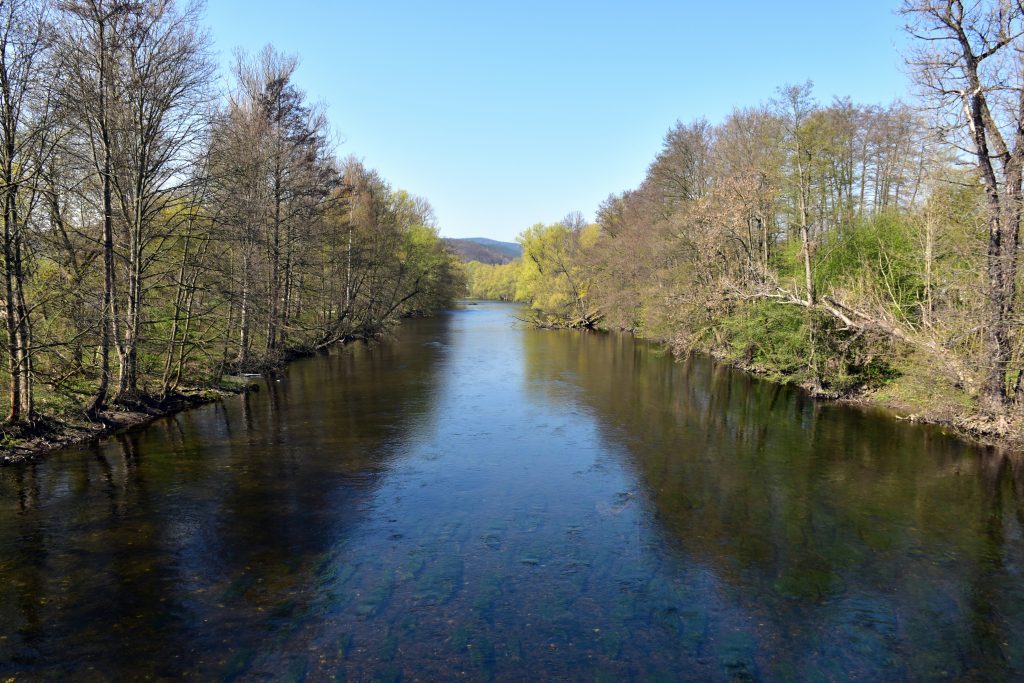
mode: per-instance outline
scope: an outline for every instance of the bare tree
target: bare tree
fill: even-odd
[[[113,2],[109,0],[78,0],[62,3],[68,36],[62,47],[63,61],[69,73],[67,99],[76,118],[84,149],[100,184],[104,278],[100,381],[90,412],[96,417],[106,404],[111,375],[109,355],[112,344],[117,352],[120,370],[114,401],[131,403],[138,399],[138,349],[142,332],[147,273],[168,242],[174,204],[205,132],[213,65],[207,51],[208,40],[198,24],[199,6],[194,3],[180,6],[169,0],[146,3]],[[119,264],[123,264],[125,289],[123,301],[117,289]]]
[[[50,39],[46,4],[35,0],[0,0],[0,189],[2,193],[3,217],[2,247],[4,279],[4,296],[9,378],[9,424],[35,421],[32,362],[32,326],[26,297],[25,238],[27,228],[44,194],[43,171],[57,135],[56,126],[52,119],[53,109],[50,85],[52,78],[48,64]]]
[[[1024,30],[1024,7],[1018,2],[991,0],[967,3],[957,0],[905,0],[902,11],[909,21],[908,29],[922,44],[908,58],[919,84],[945,122],[943,130],[948,140],[971,153],[986,194],[988,226],[987,269],[989,310],[986,394],[994,404],[1003,405],[1013,398],[1007,385],[1013,351],[1013,332],[1022,212],[1022,179],[1024,175],[1024,62],[1021,58],[1020,38]]]
[[[235,69],[237,87],[215,129],[213,144],[214,194],[224,199],[220,204],[220,223],[240,245],[239,292],[239,349],[236,360],[239,366],[248,366],[257,316],[264,325],[264,355],[268,358],[280,353],[288,343],[288,336],[300,292],[296,287],[296,271],[302,257],[303,236],[320,217],[321,204],[330,200],[334,179],[328,156],[326,116],[316,107],[310,106],[292,80],[298,61],[295,57],[285,56],[268,46],[255,56],[237,55]],[[265,308],[255,310],[255,291],[265,292]]]
[[[67,0],[58,4],[66,18],[61,27],[65,37],[60,46],[60,67],[65,74],[63,99],[81,138],[82,155],[87,158],[99,184],[101,199],[99,205],[104,276],[100,326],[100,381],[87,411],[91,418],[98,418],[106,407],[111,376],[110,357],[111,344],[118,340],[118,312],[114,244],[114,180],[115,134],[114,109],[121,95],[117,88],[115,62],[119,59],[130,15],[143,11],[143,5],[113,0]]]
[[[117,70],[121,98],[114,110],[117,121],[114,135],[116,154],[113,178],[122,227],[120,254],[125,265],[126,296],[118,348],[120,369],[115,400],[122,403],[138,400],[138,349],[142,329],[148,270],[159,259],[173,232],[176,211],[191,209],[176,205],[183,185],[192,178],[187,169],[197,161],[204,140],[211,96],[209,90],[215,68],[207,50],[208,40],[198,24],[198,4],[177,6],[170,0],[148,3],[145,11],[129,15]]]
[[[812,83],[808,82],[802,85],[791,85],[780,89],[777,106],[785,127],[787,144],[790,154],[790,182],[794,203],[796,228],[799,232],[802,248],[806,305],[814,306],[816,299],[812,262],[813,252],[812,233],[812,195],[811,166],[816,154],[815,141],[806,127],[814,109],[811,94]]]

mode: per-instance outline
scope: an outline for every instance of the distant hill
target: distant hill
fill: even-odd
[[[522,246],[516,243],[503,242],[486,238],[467,238],[463,239],[449,238],[443,239],[463,261],[476,261],[489,264],[504,264],[522,256]]]

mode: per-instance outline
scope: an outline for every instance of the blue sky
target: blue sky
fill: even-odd
[[[637,186],[659,147],[664,133],[676,121],[705,117],[716,123],[732,109],[766,102],[780,85],[811,80],[821,102],[843,94],[863,103],[882,103],[909,96],[899,52],[905,40],[896,0],[760,2],[751,1],[515,2],[393,2],[378,0],[358,2],[239,0],[207,0],[206,21],[225,67],[235,46],[253,52],[268,43],[302,58],[296,80],[312,99],[326,105],[343,156],[354,154],[376,169],[395,186],[425,197],[434,205],[443,236],[485,236],[509,241],[534,222],[552,222],[577,209],[589,217],[608,194]]]

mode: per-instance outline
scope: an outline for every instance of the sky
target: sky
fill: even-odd
[[[833,1],[829,0],[579,1],[481,0],[477,2],[417,1],[207,0],[206,23],[226,73],[236,47],[253,53],[268,43],[301,59],[295,81],[311,100],[325,105],[342,157],[354,155],[381,173],[393,186],[427,198],[434,207],[442,236],[489,238],[510,241],[535,222],[553,223],[574,210],[590,217],[608,195],[638,186],[673,122],[705,118],[716,124],[733,109],[757,105],[772,99],[778,86],[812,80],[819,102],[845,95],[860,103],[879,104],[909,97],[909,84],[899,54],[906,42],[896,0]]]

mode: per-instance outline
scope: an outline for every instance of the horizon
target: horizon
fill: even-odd
[[[482,237],[510,242],[534,223],[551,223],[576,210],[592,221],[599,203],[609,195],[636,187],[659,149],[665,132],[676,122],[704,118],[717,123],[733,109],[765,104],[779,86],[813,80],[818,101],[848,96],[858,103],[882,104],[910,96],[898,49],[905,39],[894,2],[823,6],[803,1],[782,6],[743,2],[725,17],[715,8],[649,1],[625,10],[611,3],[570,3],[552,8],[538,3],[480,7],[447,2],[428,8],[402,2],[378,6],[301,5],[277,13],[266,0],[249,3],[228,0],[206,7],[206,20],[225,77],[236,47],[252,53],[268,43],[301,59],[295,79],[313,101],[323,102],[339,141],[338,156],[356,155],[395,186],[428,199],[435,210],[441,236],[457,238]]]

